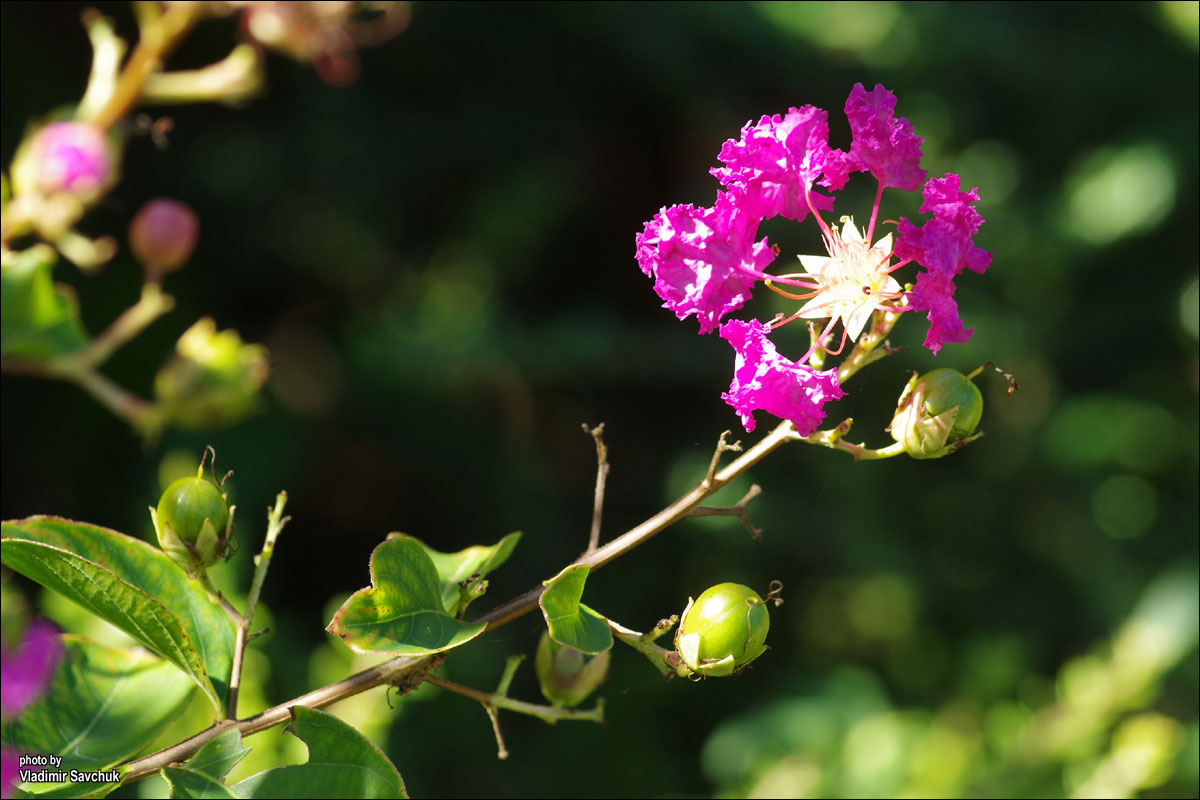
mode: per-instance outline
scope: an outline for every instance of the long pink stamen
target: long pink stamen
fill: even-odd
[[[827,237],[831,235],[829,228],[811,201],[811,197],[808,185],[804,184],[804,193],[805,201],[810,211],[817,221],[824,235]]]
[[[815,351],[819,348],[825,349],[828,354],[835,355],[839,354],[843,349],[846,336],[844,329],[843,331],[842,343],[836,352],[831,352],[823,345],[824,340],[828,337],[836,323],[836,319],[831,319],[820,335],[815,340],[806,353],[801,357],[797,363],[807,363]]]
[[[873,241],[873,234],[880,205],[882,194],[884,187],[882,180],[880,180],[878,186],[870,219],[866,237],[868,242]]]

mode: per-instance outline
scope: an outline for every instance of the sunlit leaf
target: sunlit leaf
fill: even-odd
[[[423,545],[413,539],[399,538],[385,541],[371,555],[370,568],[372,587],[356,591],[336,613],[326,630],[342,638],[355,651],[409,655],[418,655],[438,652],[456,647],[480,634],[486,626],[482,623],[473,624],[460,621],[445,612],[439,576]]]
[[[205,774],[218,779],[222,778],[249,753],[250,749],[243,746],[240,731],[235,728],[231,728],[204,744],[187,763],[188,769]]]
[[[307,764],[274,768],[254,775],[232,787],[238,796],[246,798],[318,798],[407,798],[403,780],[395,767],[378,747],[355,729],[331,714],[301,706],[291,708],[293,720],[289,729],[308,746],[309,756]]]
[[[201,587],[157,549],[147,543],[109,529],[53,517],[34,517],[2,524],[4,565],[67,597],[133,636],[137,641],[185,671],[220,710],[230,672],[234,646],[234,624]]]
[[[521,537],[518,531],[504,537],[493,546],[472,546],[455,553],[443,553],[435,550],[416,539],[403,534],[390,534],[388,538],[412,538],[420,543],[436,569],[440,578],[442,600],[447,613],[457,617],[462,609],[460,584],[477,574],[480,579],[503,564],[508,559]]]
[[[191,680],[176,667],[140,648],[116,649],[73,636],[63,636],[65,651],[56,667],[46,692],[38,701],[23,709],[14,723],[4,729],[4,746],[19,751],[59,756],[63,762],[55,770],[89,772],[108,769],[137,755],[179,716],[195,689]],[[68,781],[57,783],[27,783],[24,788],[32,794],[54,791],[56,795],[84,796],[101,790],[108,782],[90,783]]]
[[[599,653],[612,648],[613,640],[606,618],[579,602],[591,567],[584,565],[569,566],[553,578],[544,582],[546,588],[539,600],[552,640],[585,653]]]

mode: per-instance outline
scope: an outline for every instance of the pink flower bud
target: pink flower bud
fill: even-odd
[[[64,192],[82,195],[96,191],[109,179],[111,168],[110,150],[103,131],[87,122],[54,122],[41,129],[36,135],[33,147],[36,167],[35,188],[45,195]]]
[[[171,199],[155,198],[143,205],[130,224],[128,236],[131,248],[135,256],[149,272],[160,273],[172,271],[181,266],[191,254],[197,242],[199,231],[199,222],[195,213],[187,205]]]

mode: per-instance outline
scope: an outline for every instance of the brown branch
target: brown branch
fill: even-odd
[[[584,432],[590,434],[595,442],[597,457],[597,472],[595,484],[593,512],[588,547],[586,552],[591,553],[598,547],[606,480],[610,467],[607,461],[607,449],[603,441],[604,422],[590,429],[586,423],[582,427]]]

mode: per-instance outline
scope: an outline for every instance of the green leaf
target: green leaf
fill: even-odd
[[[370,565],[372,587],[356,591],[336,613],[326,630],[340,637],[356,652],[416,655],[440,652],[461,645],[483,632],[485,624],[463,622],[446,613],[438,574],[423,545],[413,539],[398,538],[382,542],[371,555]]]
[[[163,767],[161,773],[170,786],[170,798],[177,798],[223,800],[241,797],[218,778],[206,773],[187,768],[173,767]]]
[[[6,356],[17,356],[34,359],[45,359],[79,350],[89,341],[80,319],[77,301],[69,288],[55,286],[51,276],[56,256],[52,248],[35,246],[20,252],[0,270],[0,353]]]
[[[54,770],[89,772],[108,769],[139,754],[175,720],[189,702],[195,687],[179,669],[140,648],[116,649],[73,636],[63,636],[65,651],[54,672],[47,690],[39,700],[22,710],[16,721],[4,729],[4,745],[20,751],[56,755],[63,760]],[[55,796],[82,796],[97,792],[111,782],[85,783],[64,782],[68,784],[26,783],[26,791],[39,796],[57,789]]]
[[[521,537],[518,531],[504,537],[493,546],[472,546],[455,553],[443,553],[433,549],[419,540],[400,533],[389,534],[389,538],[407,538],[419,542],[437,570],[441,583],[441,594],[444,607],[447,613],[457,617],[465,607],[461,606],[460,584],[477,574],[480,580],[499,567],[508,559]]]
[[[231,728],[203,745],[187,762],[187,769],[218,779],[222,778],[251,751],[243,746],[240,731],[235,728]]]
[[[293,720],[289,729],[308,746],[309,755],[308,764],[279,767],[256,774],[232,787],[237,794],[244,798],[368,798],[406,798],[407,794],[402,778],[396,768],[378,747],[355,729],[331,714],[301,706],[291,707]]]
[[[543,583],[546,587],[539,601],[551,638],[557,642],[585,653],[596,654],[610,649],[613,644],[612,634],[605,617],[579,602],[591,567],[584,565],[574,565],[566,568],[555,577]]]
[[[189,675],[220,712],[232,664],[235,632],[232,621],[204,590],[159,550],[139,539],[96,526],[53,517],[34,517],[2,524],[4,565],[71,599],[120,628]]]

